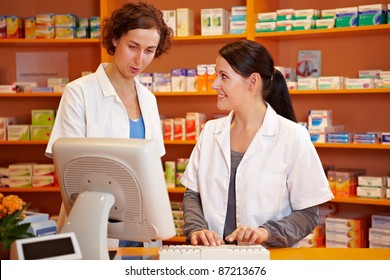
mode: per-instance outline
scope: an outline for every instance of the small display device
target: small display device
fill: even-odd
[[[22,239],[18,239],[13,242],[11,246],[11,259],[16,260],[36,260],[41,259],[74,260],[78,260],[82,259],[82,254],[78,243],[75,234],[72,232],[58,234]]]

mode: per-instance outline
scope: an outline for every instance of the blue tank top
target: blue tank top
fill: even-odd
[[[129,119],[130,129],[130,133],[129,137],[131,138],[134,138],[145,139],[145,127],[142,115],[139,116],[141,117],[137,120],[136,121]]]

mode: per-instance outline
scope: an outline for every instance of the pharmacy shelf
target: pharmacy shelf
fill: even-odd
[[[44,193],[49,192],[60,192],[60,188],[58,187],[34,187],[36,188],[30,187],[26,187],[24,188],[0,188],[0,193],[35,193],[40,192]]]
[[[90,38],[68,39],[27,39],[21,38],[19,39],[0,39],[0,44],[98,44],[100,43],[100,39]]]
[[[348,144],[340,143],[314,143],[314,146],[317,148],[334,148],[353,149],[372,149],[377,150],[375,149],[384,150],[390,150],[390,145],[386,144],[368,144],[352,143]]]
[[[291,95],[318,95],[322,94],[327,95],[327,94],[334,95],[346,95],[377,94],[390,94],[390,88],[374,88],[372,89],[354,89],[332,90],[291,90],[289,91]],[[45,92],[36,92],[34,93],[0,93],[0,98],[8,98],[12,97],[16,98],[35,97],[61,97],[63,93],[59,92],[53,92],[49,93]],[[168,96],[166,97],[191,96],[216,96],[218,92],[214,91],[209,91],[205,92],[154,92],[155,97],[161,97]]]
[[[61,97],[62,95],[62,93],[58,92],[35,92],[33,93],[0,93],[0,98],[18,98],[35,97]]]
[[[291,90],[289,91],[291,95],[318,95],[322,94],[339,95],[350,95],[371,94],[390,94],[390,88],[373,88],[371,89],[352,89],[332,90]]]
[[[171,187],[170,188],[166,188],[168,189],[168,193],[172,193],[172,194],[176,193],[179,194],[183,194],[185,192],[186,188],[184,187],[174,187],[176,188]]]
[[[328,37],[333,37],[335,36],[344,37],[349,35],[354,36],[358,36],[379,34],[390,33],[390,24],[380,24],[382,25],[362,26],[348,27],[325,29],[298,30],[294,31],[288,31],[268,32],[256,33],[255,36],[257,38],[266,38],[278,40],[288,40],[293,39],[293,40],[310,38],[327,36]]]
[[[176,236],[174,237],[173,237],[167,240],[162,241],[164,242],[168,242],[171,243],[169,242],[181,243],[185,243],[186,241],[186,237],[184,236]]]
[[[386,150],[390,150],[390,145],[384,144],[361,144],[353,143],[349,144],[337,143],[314,143],[315,148],[332,148],[355,149],[365,149]],[[5,145],[3,146],[10,145],[8,146],[15,145],[47,145],[48,141],[44,140],[26,140],[14,141],[0,140],[0,145]],[[164,140],[164,145],[196,145],[196,140]]]
[[[247,38],[247,34],[227,34],[223,35],[203,35],[183,36],[179,37],[177,36],[173,37],[173,43],[186,42],[194,43],[199,42],[203,43],[206,42],[210,42],[214,41],[218,43],[225,42],[236,41],[241,39],[245,39]]]
[[[373,205],[386,206],[390,206],[390,199],[382,198],[379,199],[375,198],[352,197],[351,197],[336,197],[331,201],[334,202],[340,203],[359,204]]]

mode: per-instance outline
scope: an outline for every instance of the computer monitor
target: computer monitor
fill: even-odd
[[[161,159],[154,141],[141,139],[95,138],[60,138],[53,144],[53,158],[57,175],[64,207],[68,216],[61,232],[75,232],[84,259],[109,259],[107,244],[107,237],[141,242],[168,239],[176,235]]]

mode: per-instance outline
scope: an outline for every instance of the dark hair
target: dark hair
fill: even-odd
[[[117,40],[130,30],[137,29],[156,29],[160,35],[160,40],[155,54],[155,58],[159,57],[168,50],[171,45],[170,38],[173,34],[172,29],[164,22],[162,12],[152,5],[145,2],[134,3],[130,2],[123,5],[122,7],[114,10],[110,18],[103,19],[102,40],[102,45],[107,50],[108,54],[113,55],[115,52],[115,47],[113,44],[113,40]]]
[[[296,122],[296,118],[285,79],[281,72],[274,68],[274,61],[268,50],[263,46],[255,41],[247,40],[241,40],[230,44],[229,44],[220,49],[219,53],[237,73],[244,77],[248,78],[251,74],[256,73],[260,74],[263,84],[262,93],[263,99],[271,105],[279,115]]]

